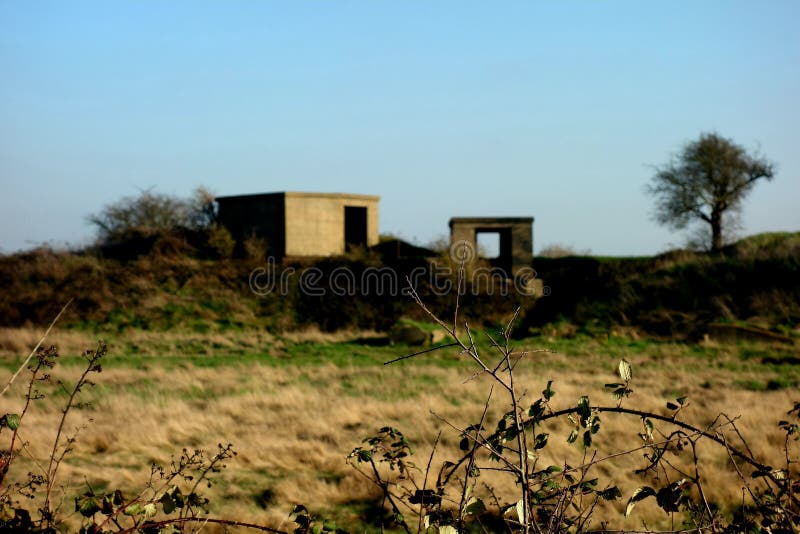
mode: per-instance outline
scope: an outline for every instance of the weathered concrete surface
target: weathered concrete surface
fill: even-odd
[[[451,245],[465,240],[471,246],[473,251],[477,251],[477,233],[498,233],[500,237],[500,252],[497,263],[510,276],[514,276],[521,268],[531,268],[533,256],[533,217],[459,217],[450,219]]]
[[[267,255],[280,258],[295,256],[328,256],[344,254],[348,248],[345,239],[345,208],[362,208],[366,210],[366,225],[363,242],[366,247],[378,244],[379,196],[336,193],[279,192],[264,194],[218,197],[220,223],[227,228],[239,243],[253,235],[266,241]]]

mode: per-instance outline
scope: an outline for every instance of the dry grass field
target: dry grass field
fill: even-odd
[[[432,464],[434,474],[444,460],[459,458],[459,435],[443,419],[461,429],[479,420],[490,384],[485,375],[470,380],[475,368],[452,348],[385,366],[381,363],[415,350],[409,347],[381,345],[378,335],[368,332],[328,335],[311,332],[286,336],[247,332],[218,335],[134,332],[108,338],[109,354],[94,387],[86,390],[84,399],[92,403],[69,414],[69,428],[87,423],[59,475],[65,515],[73,526],[80,521],[71,500],[89,485],[98,491],[119,488],[130,494],[143,487],[153,462],[164,463],[184,448],[213,450],[218,443],[232,443],[238,454],[206,493],[213,515],[265,523],[276,528],[290,529],[289,513],[297,502],[337,520],[339,525],[360,533],[377,530],[368,520],[377,513],[379,491],[345,462],[347,453],[386,424],[402,430],[415,448],[414,462],[424,468],[438,432],[443,431]],[[574,405],[582,394],[589,395],[593,404],[613,405],[615,401],[602,386],[615,380],[616,363],[623,357],[633,365],[633,395],[622,405],[667,414],[664,402],[685,395],[690,400],[681,417],[701,427],[723,412],[734,418],[756,456],[767,464],[782,465],[782,434],[775,424],[798,398],[799,369],[794,365],[800,356],[796,346],[683,344],[616,337],[597,339],[581,336],[572,339],[532,338],[515,343],[519,349],[551,348],[556,352],[528,355],[517,365],[516,381],[532,403],[550,379],[557,393],[551,404],[556,409]],[[599,466],[595,473],[604,485],[618,485],[624,497],[597,511],[596,520],[621,529],[669,525],[667,516],[652,502],[643,502],[629,519],[623,517],[625,502],[635,488],[650,481],[632,472],[646,463],[639,452]],[[33,407],[20,426],[20,435],[29,445],[8,476],[20,478],[48,455],[66,393],[57,390]],[[708,499],[725,509],[742,500],[742,489],[723,450],[709,446],[700,451]],[[600,457],[637,446],[641,420],[605,414],[594,444]],[[91,335],[73,331],[55,331],[47,341],[59,345],[62,356],[54,375],[69,385],[81,372],[79,352],[95,343]],[[24,329],[0,329],[0,356],[4,374],[10,376],[42,333]],[[560,423],[550,425],[550,446],[543,450],[541,465],[579,464],[584,453],[582,446],[566,444],[569,427]],[[517,501],[513,481],[487,470],[481,479],[493,486],[502,504]],[[24,398],[24,373],[2,399],[2,412],[19,411]],[[491,427],[509,407],[508,400],[497,394],[488,413]]]

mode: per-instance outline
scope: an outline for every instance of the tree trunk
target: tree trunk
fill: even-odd
[[[711,252],[716,253],[720,251],[722,247],[722,210],[714,209],[711,215],[711,225],[712,235]]]

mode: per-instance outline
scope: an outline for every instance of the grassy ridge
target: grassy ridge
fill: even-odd
[[[296,276],[292,278],[286,294],[255,295],[247,285],[252,269],[266,265],[261,260],[209,259],[190,247],[155,247],[129,259],[112,259],[88,252],[72,253],[44,249],[0,258],[0,282],[5,290],[0,306],[0,324],[8,326],[45,325],[69,297],[75,301],[61,325],[93,332],[162,331],[179,330],[204,334],[265,330],[274,333],[313,328],[329,331],[348,329],[386,330],[401,316],[421,318],[421,312],[407,296],[366,291],[362,294],[311,296],[299,290]],[[615,326],[634,326],[648,335],[673,338],[698,338],[712,321],[748,321],[786,332],[800,323],[800,233],[786,234],[762,234],[741,241],[717,256],[678,251],[651,257],[630,258],[574,257],[554,259],[537,258],[533,264],[552,294],[539,300],[518,295],[466,295],[461,302],[466,318],[476,324],[491,324],[505,319],[518,305],[523,309],[518,335],[524,336],[543,325],[567,321],[588,335],[608,335]],[[401,283],[412,268],[431,265],[424,259],[397,261],[370,254],[287,265],[298,272],[313,266],[322,272],[321,287],[328,287],[329,278],[337,268],[346,267],[357,276],[369,267],[392,267]],[[454,305],[454,296],[434,297],[424,279],[417,289],[436,312],[447,314]]]

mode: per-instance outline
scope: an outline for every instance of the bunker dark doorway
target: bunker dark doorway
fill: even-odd
[[[489,245],[490,250],[487,250],[488,255],[487,259],[492,267],[502,270],[506,277],[511,277],[512,269],[512,234],[510,228],[476,228],[475,233],[475,238],[476,246]],[[493,240],[488,242],[484,237],[487,233]]]
[[[345,248],[349,250],[355,247],[365,247],[367,243],[367,207],[359,207],[345,206]]]

